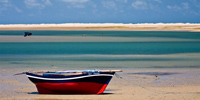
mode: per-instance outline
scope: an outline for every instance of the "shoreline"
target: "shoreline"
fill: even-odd
[[[105,31],[185,31],[200,32],[200,24],[182,23],[154,23],[156,24],[150,23],[132,24],[113,23],[67,23],[65,24],[12,24],[4,25],[0,24],[0,29],[1,31],[5,30],[52,30],[69,31],[75,30],[84,31]]]

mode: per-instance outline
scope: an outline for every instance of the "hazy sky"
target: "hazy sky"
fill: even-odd
[[[0,24],[29,24],[52,23],[188,23],[186,22],[193,23],[200,23],[200,0],[0,0]]]

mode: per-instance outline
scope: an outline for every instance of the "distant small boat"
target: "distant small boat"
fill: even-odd
[[[32,35],[32,33],[28,32],[24,32],[24,37]]]
[[[27,77],[29,78],[31,82],[32,82],[36,85],[37,89],[40,94],[98,94],[103,93],[110,81],[115,73],[116,72],[122,72],[122,70],[85,70],[81,71],[62,71],[48,72],[50,71],[44,72],[26,72]]]

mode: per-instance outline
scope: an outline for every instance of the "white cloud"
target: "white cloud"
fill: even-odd
[[[140,1],[138,0],[134,2],[133,1],[132,6],[136,9],[147,9],[148,8],[148,4],[144,1]]]
[[[17,7],[15,7],[15,10],[20,13],[24,12],[23,11]]]
[[[41,0],[43,1],[45,5],[51,5],[53,4],[49,1],[51,0]]]
[[[159,3],[162,3],[162,1],[160,0],[152,0]]]
[[[85,5],[83,5],[87,2],[89,2],[89,0],[59,0],[66,3],[68,3],[67,7],[70,8],[85,8]]]
[[[181,10],[183,9],[179,6],[175,5],[172,6],[168,5],[167,8],[170,9],[178,11],[176,10]]]
[[[190,8],[189,5],[189,3],[187,3],[183,2],[185,3],[181,3],[181,5],[177,6],[179,5],[167,5],[167,8],[175,11],[184,10],[186,10]]]
[[[116,6],[115,2],[109,1],[103,1],[102,3],[104,7],[109,8],[116,8]]]
[[[10,1],[8,0],[0,0],[1,3],[8,3]]]
[[[10,10],[15,11],[19,13],[22,13],[23,11],[17,7],[15,6],[17,5],[11,4],[13,3],[8,0],[1,0],[0,3],[0,13],[5,12]]]
[[[178,4],[180,5],[167,5],[167,8],[173,11],[182,13],[184,15],[190,14],[191,15],[200,15],[200,11],[199,10],[191,9],[191,7],[194,8],[196,4],[197,3],[198,5],[198,2],[194,2],[196,3],[192,2],[194,3],[183,2],[183,3]]]
[[[70,5],[76,8],[85,8],[85,5],[81,4],[72,4]]]
[[[136,1],[132,2],[132,7],[139,10],[148,10],[146,9],[158,10],[159,8],[158,2],[159,4],[163,2],[160,0],[134,0]]]
[[[184,9],[189,9],[189,3],[182,3]]]
[[[38,0],[24,0],[24,2],[27,8],[34,8],[41,9],[45,8],[46,5],[52,5],[52,3],[48,0],[40,0],[42,1]]]
[[[60,0],[64,2],[75,3],[84,3],[90,1],[88,0]]]
[[[39,9],[45,8],[45,5],[44,5],[40,3],[36,0],[24,0],[24,4],[25,3],[27,8],[41,8]]]
[[[124,3],[127,3],[129,1],[127,0],[116,0],[116,1]]]

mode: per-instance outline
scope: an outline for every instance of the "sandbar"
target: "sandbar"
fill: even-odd
[[[0,26],[0,30],[88,30],[109,31],[109,30],[111,31],[115,30],[116,31],[195,31],[199,32],[200,30],[200,24],[198,23],[138,23],[134,24],[130,23],[129,24],[119,23],[65,23],[61,24],[1,24]]]
[[[109,37],[93,36],[89,36],[85,37],[81,36],[32,36],[24,37],[23,35],[19,36],[15,35],[1,35],[0,38],[0,43],[3,42],[154,42],[158,41],[167,42],[174,41],[172,42],[189,41],[200,41],[199,39],[188,39],[172,38],[165,38],[147,37]]]

